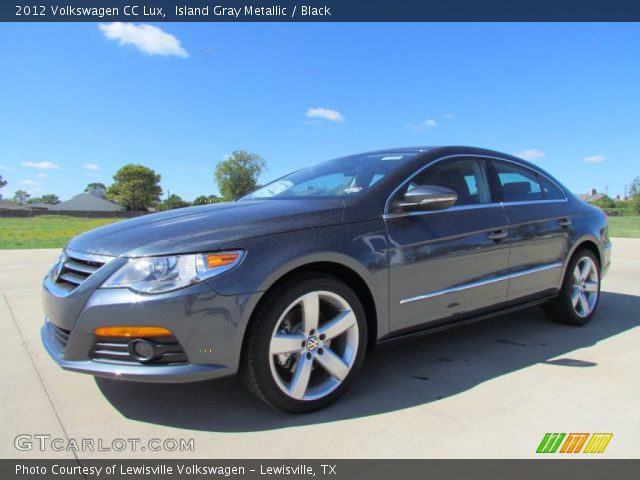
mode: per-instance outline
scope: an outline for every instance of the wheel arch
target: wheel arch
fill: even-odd
[[[365,311],[367,324],[367,352],[371,351],[377,343],[380,317],[380,306],[376,302],[371,286],[356,269],[340,261],[315,259],[306,261],[300,264],[290,266],[283,272],[278,272],[277,277],[265,282],[263,293],[252,309],[243,336],[243,351],[244,351],[247,333],[255,314],[266,300],[269,293],[283,283],[297,276],[307,273],[321,273],[332,276],[344,282],[353,289],[360,300]]]
[[[598,262],[598,266],[601,270],[603,264],[602,257],[600,250],[595,242],[591,240],[586,240],[577,245],[577,246],[572,253],[572,258],[578,250],[582,249],[586,249],[591,251],[595,255]]]
[[[597,241],[594,237],[588,236],[589,237],[584,237],[579,241],[575,243],[568,256],[567,263],[579,250],[584,249],[590,250],[596,257],[598,261],[598,265],[601,269],[603,262],[602,251],[598,245]]]
[[[561,286],[566,274],[566,270],[571,260],[578,251],[582,249],[586,249],[592,252],[595,256],[598,262],[598,266],[601,272],[603,265],[603,254],[596,238],[589,235],[590,236],[585,236],[576,241],[568,253],[563,267],[563,271],[560,282],[560,288]]]

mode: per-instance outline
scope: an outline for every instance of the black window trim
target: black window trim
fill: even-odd
[[[432,214],[444,212],[478,209],[484,208],[520,205],[559,203],[568,202],[568,198],[565,191],[556,181],[536,170],[516,161],[505,158],[482,154],[466,153],[460,153],[445,156],[433,160],[424,165],[410,175],[395,188],[386,200],[383,215],[383,219]],[[487,180],[493,202],[489,203],[457,206],[453,206],[444,210],[414,211],[393,213],[390,209],[392,201],[396,194],[414,178],[428,168],[438,163],[453,158],[474,158],[482,161],[482,166],[484,171],[485,177],[489,176],[487,170],[493,166],[486,164],[492,161],[501,161],[516,165],[532,172],[537,176],[543,177],[559,189],[563,196],[563,199],[545,199],[521,201],[513,201],[507,202],[495,201],[495,197],[491,179],[487,177]]]

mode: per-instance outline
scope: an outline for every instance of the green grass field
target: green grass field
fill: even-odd
[[[88,230],[120,220],[115,218],[80,218],[64,216],[43,215],[29,218],[0,218],[0,249],[58,248],[62,247],[66,242],[75,236]]]
[[[616,217],[609,217],[609,235],[612,237],[627,237],[640,238],[640,216],[618,216]]]
[[[25,218],[0,218],[0,249],[56,248],[60,248],[69,240],[79,234],[97,227],[121,220],[112,218],[97,219],[79,218],[63,216],[45,216]],[[631,217],[609,217],[610,237],[633,237],[640,238],[640,215]]]

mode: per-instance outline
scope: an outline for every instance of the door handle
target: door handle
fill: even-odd
[[[488,238],[495,241],[499,241],[505,239],[508,235],[507,231],[503,230],[498,230],[488,233],[487,236]]]
[[[569,227],[571,224],[572,223],[570,219],[568,218],[564,218],[557,221],[558,225],[564,228]]]

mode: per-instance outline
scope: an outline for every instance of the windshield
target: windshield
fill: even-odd
[[[243,200],[253,200],[258,199],[281,198],[342,197],[359,195],[366,191],[403,163],[416,156],[418,152],[409,152],[395,153],[391,152],[357,155],[335,159],[290,174],[264,186],[240,199]]]

